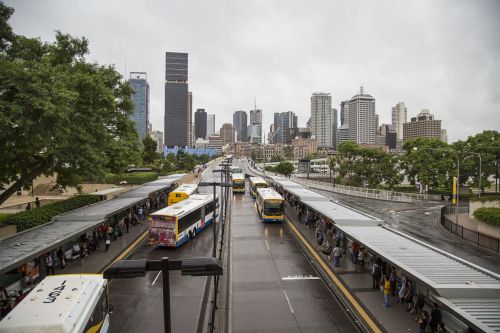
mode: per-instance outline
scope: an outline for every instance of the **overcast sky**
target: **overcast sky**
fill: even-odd
[[[274,112],[294,111],[299,117],[299,126],[304,126],[310,115],[310,94],[318,91],[331,93],[333,106],[339,109],[341,101],[350,98],[358,92],[360,85],[376,99],[376,111],[382,123],[391,123],[391,106],[403,100],[408,108],[408,117],[414,116],[425,108],[429,109],[448,131],[449,143],[488,129],[500,130],[500,1],[467,0],[429,1],[302,1],[294,0],[234,1],[166,1],[38,0],[34,1],[5,1],[16,10],[10,21],[15,33],[53,41],[55,30],[89,38],[91,52],[87,59],[103,64],[114,64],[118,72],[147,71],[151,92],[151,114],[154,129],[163,130],[165,51],[189,52],[189,88],[193,93],[193,113],[198,107],[216,115],[216,127],[231,121],[234,110],[251,110],[256,97],[258,108],[263,109],[264,133],[268,131]]]

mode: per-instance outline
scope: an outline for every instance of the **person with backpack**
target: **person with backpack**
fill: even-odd
[[[430,314],[430,318],[429,323],[430,332],[433,333],[437,332],[438,326],[442,319],[441,309],[440,311],[439,306],[437,303],[433,303],[433,308]]]
[[[378,289],[379,287],[381,275],[381,268],[377,259],[374,263],[372,267],[372,272],[371,272],[373,284],[373,289]]]

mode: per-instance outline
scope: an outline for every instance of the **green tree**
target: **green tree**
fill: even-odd
[[[96,179],[102,177],[106,171],[119,172],[128,165],[137,161],[139,141],[130,118],[132,108],[130,87],[122,82],[120,74],[111,67],[85,62],[85,56],[88,52],[88,41],[84,38],[75,38],[57,31],[54,43],[44,43],[38,39],[24,37],[13,34],[7,22],[13,11],[0,2],[0,149],[0,188],[8,187],[0,196],[1,204],[20,187],[31,182],[34,178],[42,174],[57,174],[57,184],[64,186],[76,186],[84,179]]]
[[[160,156],[160,155],[157,151],[157,142],[152,139],[149,135],[146,135],[142,141],[143,147],[142,155],[142,159],[144,164],[153,164]]]
[[[294,150],[293,146],[289,145],[285,145],[283,149],[284,158],[287,160],[293,160],[294,154]]]
[[[286,161],[278,164],[275,169],[277,173],[287,176],[291,175],[294,170],[293,164],[287,161]]]

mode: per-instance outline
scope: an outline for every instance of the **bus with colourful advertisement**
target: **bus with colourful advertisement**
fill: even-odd
[[[213,223],[216,213],[216,208],[212,194],[193,194],[190,198],[174,204],[149,215],[149,243],[153,245],[172,247],[177,247],[192,239],[207,226]]]
[[[283,197],[275,190],[272,188],[257,188],[256,204],[259,215],[263,222],[282,222],[284,219],[284,207],[285,205]]]

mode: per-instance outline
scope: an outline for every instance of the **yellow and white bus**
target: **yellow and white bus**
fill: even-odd
[[[48,276],[37,285],[32,290],[0,323],[0,332],[7,333],[35,332],[48,333],[104,333],[109,332],[109,309],[107,287],[107,280],[100,274],[72,274],[68,275],[56,275]]]
[[[149,244],[173,247],[178,247],[193,238],[214,220],[215,208],[212,194],[194,194],[188,199],[172,205],[153,213],[149,215]]]
[[[231,166],[229,169],[230,173],[234,174],[235,173],[241,173],[243,172],[241,168],[236,166]]]
[[[233,193],[245,193],[245,175],[242,173],[233,173],[232,176],[232,183]]]
[[[198,185],[196,184],[183,184],[170,193],[168,197],[168,206],[173,205],[171,204],[177,203],[189,198],[192,195],[198,193]]]
[[[249,180],[250,190],[250,194],[255,200],[256,196],[256,189],[259,188],[264,188],[268,187],[268,185],[266,181],[261,177],[250,177]]]
[[[263,222],[282,222],[284,219],[284,200],[282,196],[275,190],[271,188],[258,188],[256,201],[257,209],[261,218]]]

